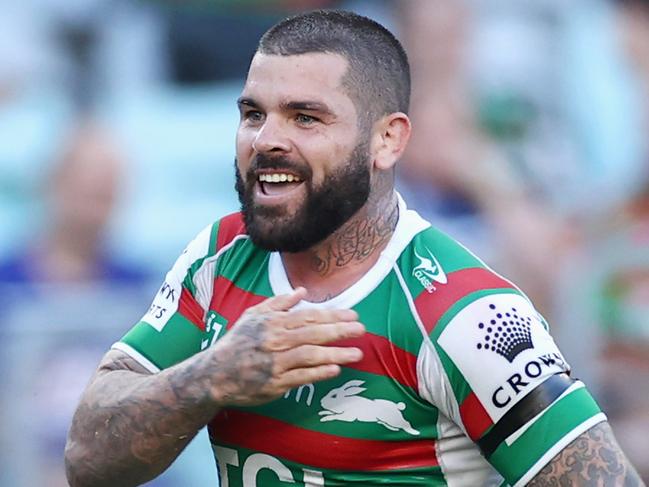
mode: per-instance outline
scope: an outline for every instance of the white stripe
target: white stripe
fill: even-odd
[[[607,420],[607,419],[604,413],[600,413],[585,421],[576,427],[561,439],[536,462],[528,471],[513,487],[521,487],[525,485],[534,478],[538,472],[539,472],[559,453],[574,440],[580,435],[599,423]]]
[[[250,238],[247,234],[239,234],[232,239],[229,243],[217,251],[213,256],[206,258],[194,276],[193,281],[197,290],[195,298],[206,313],[211,302],[213,294],[213,288],[214,270],[216,262],[221,255],[232,247],[238,240]],[[209,270],[212,272],[205,272]]]
[[[129,345],[125,343],[121,342],[116,342],[111,346],[111,350],[112,349],[118,350],[128,355],[138,363],[149,371],[153,373],[158,373],[161,369],[159,368],[136,350]]]
[[[438,461],[448,487],[454,487],[495,486],[500,485],[503,479],[483,457],[475,443],[465,436],[459,427],[444,415],[439,413],[437,425],[438,437],[436,441],[436,449]]]
[[[409,306],[412,315],[423,337],[423,341],[417,359],[417,373],[420,396],[442,411],[446,415],[463,428],[459,412],[459,406],[454,396],[447,374],[443,367],[432,342],[425,329],[417,310],[412,296],[398,266],[394,264],[393,268]]]
[[[585,387],[585,385],[581,381],[577,381],[569,387],[554,401],[545,409],[539,413],[526,423],[519,429],[511,435],[504,440],[509,447],[515,441],[530,427],[543,415],[550,409],[560,400],[572,392]],[[538,387],[543,386],[540,384]]]

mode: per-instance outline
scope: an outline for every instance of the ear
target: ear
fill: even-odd
[[[372,145],[373,163],[376,168],[380,170],[387,170],[392,168],[402,155],[410,138],[411,132],[411,124],[409,118],[405,113],[399,112],[395,112],[380,118],[375,124],[373,130]]]

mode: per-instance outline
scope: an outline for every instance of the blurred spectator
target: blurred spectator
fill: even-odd
[[[122,152],[106,129],[90,119],[84,119],[70,134],[60,160],[41,184],[46,216],[43,228],[29,239],[22,252],[0,264],[0,298],[3,302],[0,318],[0,363],[9,373],[0,378],[0,448],[4,452],[0,462],[0,485],[63,487],[67,485],[63,463],[63,450],[68,427],[79,396],[102,355],[115,339],[143,314],[155,289],[147,270],[112,253],[106,243],[109,224],[122,191],[129,168]],[[166,474],[150,484],[154,487],[169,487],[183,485],[198,487],[216,477],[205,434],[203,433],[190,445],[189,450]]]
[[[0,438],[8,463],[1,468],[0,485],[48,485],[55,487],[67,485],[63,472],[62,455],[67,429],[76,401],[105,347],[107,323],[113,319],[112,332],[124,329],[146,305],[144,292],[152,290],[144,270],[124,262],[109,252],[105,244],[107,225],[114,209],[126,171],[125,163],[115,144],[99,125],[86,119],[71,133],[61,158],[42,182],[42,194],[47,215],[41,232],[35,232],[20,252],[0,263],[0,335],[2,339],[0,358],[4,368],[12,372],[3,376],[0,403],[6,414]],[[123,291],[126,299],[111,311],[103,309]],[[32,460],[28,464],[9,460],[24,457]],[[80,333],[85,337],[81,341],[69,339]]]
[[[143,283],[145,276],[144,270],[121,262],[109,253],[104,243],[106,239],[105,231],[115,205],[125,171],[124,162],[113,142],[95,123],[86,122],[73,132],[60,163],[55,166],[51,177],[44,181],[43,190],[46,200],[47,217],[43,234],[34,236],[22,253],[0,263],[0,281],[22,284],[37,283],[76,283],[102,281],[129,284]]]

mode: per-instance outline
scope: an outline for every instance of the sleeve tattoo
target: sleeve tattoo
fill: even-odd
[[[196,404],[202,393],[197,389],[205,386],[192,379],[191,368],[175,374],[161,373],[156,379],[131,359],[112,351],[107,355],[97,376],[89,388],[75,414],[66,449],[66,468],[69,482],[74,486],[137,485],[152,478],[165,469],[210,417],[198,414]]]
[[[609,424],[604,422],[593,427],[581,435],[560,452],[547,466],[543,468],[528,485],[532,487],[589,487],[594,486],[629,487],[642,487],[644,484],[635,470],[628,461],[616,441]]]

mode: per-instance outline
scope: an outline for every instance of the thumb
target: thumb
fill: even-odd
[[[260,304],[260,308],[270,311],[287,311],[292,308],[305,298],[307,293],[305,287],[298,287],[290,293],[276,296],[269,298]]]

